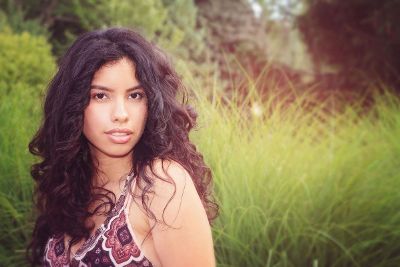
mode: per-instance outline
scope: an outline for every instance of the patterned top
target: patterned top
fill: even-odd
[[[127,193],[128,184],[133,175],[129,175],[126,180],[123,191],[116,204],[104,222],[95,232],[90,238],[85,241],[75,254],[71,257],[69,248],[70,244],[66,247],[64,241],[64,235],[54,236],[49,239],[45,249],[44,258],[44,266],[49,267],[63,267],[67,266],[80,267],[89,267],[93,266],[104,267],[122,266],[131,267],[153,267],[152,263],[146,258],[139,248],[136,241],[136,237],[132,230],[131,225],[127,222],[129,207],[131,199],[131,194]]]

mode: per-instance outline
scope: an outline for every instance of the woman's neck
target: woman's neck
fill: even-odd
[[[97,168],[98,170],[94,177],[93,181],[95,186],[103,186],[107,184],[112,184],[119,183],[122,177],[123,178],[131,172],[133,159],[132,158],[132,152],[130,154],[124,157],[107,157],[105,156],[101,157],[97,157],[97,164],[98,162]]]

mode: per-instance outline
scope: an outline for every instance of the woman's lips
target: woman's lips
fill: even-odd
[[[118,144],[124,144],[130,141],[130,140],[132,136],[132,131],[128,129],[112,129],[112,130],[105,132],[109,138],[111,142]]]
[[[118,135],[116,134],[107,134],[109,138],[113,143],[122,144],[129,142],[131,138],[131,134]]]

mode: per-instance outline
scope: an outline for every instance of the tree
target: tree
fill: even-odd
[[[253,78],[257,77],[261,70],[266,64],[267,55],[266,54],[266,44],[265,25],[263,20],[256,17],[249,1],[245,0],[232,1],[226,0],[215,1],[207,0],[196,0],[195,2],[199,12],[198,19],[198,27],[206,29],[205,39],[210,55],[211,60],[217,64],[221,79],[227,82],[226,89],[237,88],[247,85],[249,76]]]
[[[150,0],[146,1],[138,0],[28,0],[24,1],[6,0],[0,0],[0,8],[4,12],[0,12],[0,24],[10,25],[15,32],[27,31],[33,34],[47,35],[53,46],[53,52],[59,57],[78,35],[84,32],[100,28],[114,26],[123,26],[137,30],[148,38],[158,43],[164,48],[171,51],[183,51],[177,48],[183,41],[188,39],[186,35],[193,34],[196,24],[196,8],[192,1],[182,0]]]
[[[349,0],[345,1],[339,0],[306,0],[308,7],[307,11],[296,20],[313,57],[317,73],[325,63],[338,69],[337,75],[344,83],[362,87],[371,82],[382,81],[394,87],[400,92],[400,30],[398,26],[400,22],[400,0]]]
[[[28,0],[24,1],[0,0],[0,7],[8,18],[10,26],[17,32],[21,32],[26,30],[32,33],[31,29],[36,30],[36,28],[28,27],[33,21],[42,27],[46,33],[53,47],[53,54],[60,55],[76,36],[88,30],[100,27],[111,20],[107,12],[107,0]],[[19,15],[19,17],[15,15],[16,10]]]

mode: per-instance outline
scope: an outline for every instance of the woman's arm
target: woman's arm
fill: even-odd
[[[215,266],[215,260],[211,230],[206,213],[191,178],[184,168],[179,164],[175,162],[166,162],[165,160],[163,165],[159,159],[154,165],[153,171],[160,177],[166,180],[173,181],[176,187],[175,195],[173,197],[174,189],[174,185],[157,178],[155,178],[154,189],[155,194],[150,203],[150,208],[154,213],[158,220],[165,221],[168,225],[157,223],[152,232],[155,249],[163,267],[185,267],[189,266],[194,267],[211,267]],[[150,221],[151,225],[155,222]]]

